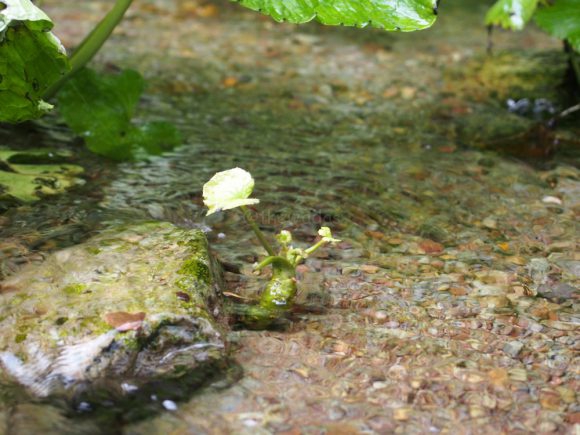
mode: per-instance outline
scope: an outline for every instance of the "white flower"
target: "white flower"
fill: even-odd
[[[253,190],[254,184],[254,180],[250,173],[240,168],[234,168],[228,170],[216,173],[203,187],[203,200],[208,209],[207,215],[223,210],[233,209],[240,206],[260,203],[258,199],[249,198]]]
[[[340,239],[336,239],[332,237],[332,235],[331,231],[329,227],[321,227],[318,232],[319,235],[322,236],[322,240],[326,242],[332,243],[336,243],[341,241]]]

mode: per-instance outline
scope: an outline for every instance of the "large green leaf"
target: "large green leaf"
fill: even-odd
[[[60,42],[50,31],[53,25],[48,17],[28,0],[1,0],[0,5],[0,122],[10,122],[14,123],[36,118],[48,111],[52,106],[42,100],[42,95],[46,89],[68,71],[69,67],[68,59]]]
[[[533,15],[538,5],[538,0],[498,0],[489,10],[485,18],[485,24],[488,25],[498,26],[510,30],[522,30]]]
[[[387,30],[412,31],[423,29],[429,27],[434,23],[437,13],[437,0],[233,0],[248,8],[258,11],[270,16],[277,21],[286,21],[294,23],[305,23],[314,19],[326,25],[340,25],[364,27],[371,26]]]
[[[580,0],[557,0],[553,5],[548,7],[539,9],[535,16],[535,20],[538,25],[547,32],[556,37],[562,39],[566,39],[576,51],[580,52]]]
[[[179,144],[181,140],[178,132],[172,124],[160,122],[151,123],[138,127],[131,124],[132,117],[145,86],[145,81],[137,71],[125,70],[115,75],[98,75],[95,71],[85,68],[76,73],[64,86],[58,94],[59,110],[68,125],[74,132],[83,137],[88,148],[95,153],[117,160],[131,159],[144,154],[159,154]]]

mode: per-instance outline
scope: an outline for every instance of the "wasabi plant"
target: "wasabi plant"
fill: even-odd
[[[296,278],[296,267],[313,253],[325,245],[341,241],[333,237],[331,231],[328,227],[321,227],[318,232],[321,237],[319,241],[307,249],[297,248],[292,245],[292,235],[290,231],[282,230],[276,237],[279,247],[277,254],[259,227],[246,206],[260,203],[258,199],[250,198],[254,187],[254,180],[250,173],[240,168],[235,168],[216,173],[203,187],[203,200],[208,209],[207,216],[220,211],[239,208],[249,226],[253,230],[268,256],[254,267],[257,272],[270,265],[272,269],[272,276],[261,296],[257,305],[247,307],[242,317],[244,322],[249,326],[261,328],[266,327],[286,313],[293,305],[297,291]]]

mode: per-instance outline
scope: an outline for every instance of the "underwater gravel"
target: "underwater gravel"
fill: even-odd
[[[105,210],[124,210],[207,230],[218,257],[240,268],[240,273],[227,272],[228,290],[252,298],[265,281],[250,274],[251,265],[262,253],[235,213],[202,221],[201,185],[215,171],[238,165],[250,170],[256,179],[256,196],[262,200],[257,218],[267,232],[290,228],[298,240],[309,243],[321,222],[331,226],[344,243],[308,260],[300,270],[301,307],[289,329],[278,331],[232,331],[229,337],[235,358],[245,374],[229,389],[216,386],[188,399],[175,402],[176,408],[123,428],[124,434],[173,433],[308,434],[331,433],[575,433],[580,429],[578,335],[578,295],[580,260],[577,247],[580,171],[556,160],[541,169],[491,152],[473,149],[456,127],[455,117],[498,108],[485,84],[471,89],[445,75],[445,70],[477,62],[485,47],[485,30],[479,27],[485,7],[473,1],[451,9],[431,31],[409,35],[280,25],[223,3],[150,1],[137,5],[97,61],[141,69],[152,83],[141,113],[143,119],[173,119],[185,133],[187,145],[161,158],[122,166],[103,190],[101,205]],[[71,6],[55,0],[48,5],[67,45],[79,40],[82,28],[72,21],[79,17],[94,20],[105,2]],[[542,34],[529,30],[520,35],[497,35],[496,47],[555,48]],[[443,117],[439,102],[445,96],[450,107]],[[151,52],[151,46],[166,56],[163,60]]]

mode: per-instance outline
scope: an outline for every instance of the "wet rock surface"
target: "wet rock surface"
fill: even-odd
[[[112,397],[138,392],[142,385],[165,378],[180,378],[218,362],[226,356],[224,336],[216,318],[221,311],[214,265],[209,255],[207,242],[202,231],[179,229],[168,223],[141,223],[110,228],[82,244],[55,252],[40,265],[32,265],[0,283],[2,292],[0,308],[1,328],[0,375],[3,383],[16,382],[23,385],[32,396],[43,397],[54,395],[73,397],[81,393],[89,398],[97,391],[101,401],[105,390],[110,389]]]

